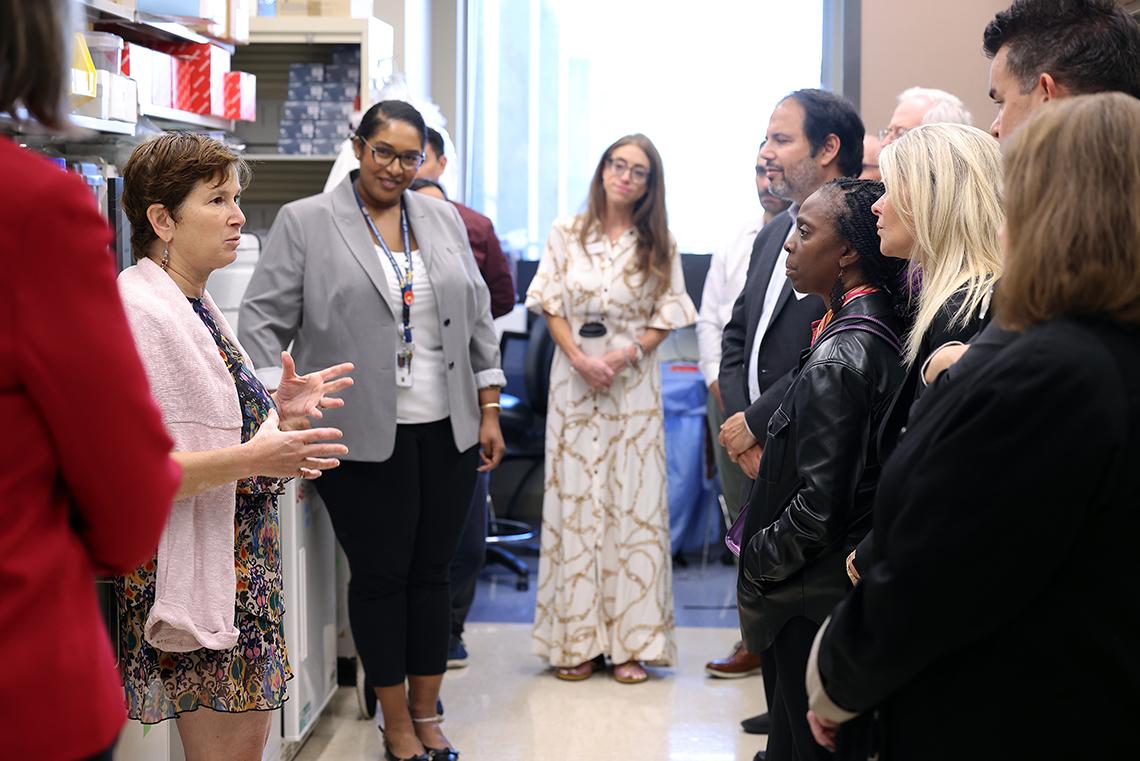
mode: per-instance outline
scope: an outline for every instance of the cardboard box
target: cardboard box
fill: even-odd
[[[225,74],[231,70],[231,55],[223,48],[207,43],[164,43],[159,46],[160,51],[169,53],[174,59],[174,81],[173,107],[192,113],[225,117]]]
[[[276,11],[277,16],[329,16],[359,18],[370,18],[373,14],[373,0],[277,0]]]
[[[227,0],[137,0],[136,4],[138,12],[159,16],[168,17],[212,36],[221,38],[225,36],[228,30],[230,9]]]
[[[97,119],[106,120],[110,118],[110,73],[103,70],[95,70],[95,90],[92,97],[86,99],[82,102],[73,106],[74,113]]]
[[[319,102],[319,115],[317,118],[324,120],[338,120],[343,123],[347,124],[355,108],[354,103],[341,101],[342,102]]]
[[[256,77],[253,73],[232,71],[225,73],[225,118],[252,122],[256,120]]]
[[[109,119],[132,123],[137,123],[138,117],[138,84],[132,79],[120,74],[109,74]]]
[[[146,105],[152,103],[152,81],[154,70],[150,57],[153,51],[135,43],[128,42],[124,46],[122,54],[121,73],[129,77],[137,83],[138,105]]]
[[[313,119],[320,118],[323,114],[323,105],[320,101],[314,100],[307,100],[305,101],[286,101],[283,106],[282,115],[282,119],[290,120],[309,119]]]

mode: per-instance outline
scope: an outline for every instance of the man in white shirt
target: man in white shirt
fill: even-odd
[[[760,203],[763,210],[762,218],[753,219],[712,255],[702,294],[696,329],[701,371],[708,390],[708,422],[715,437],[724,421],[724,404],[720,394],[718,379],[721,357],[721,345],[724,327],[731,317],[732,309],[744,285],[755,238],[765,224],[789,207],[790,202],[771,193],[764,163],[758,156],[755,168],[755,180]],[[714,443],[714,455],[730,523],[738,517],[744,496],[742,492],[743,474],[721,444]]]

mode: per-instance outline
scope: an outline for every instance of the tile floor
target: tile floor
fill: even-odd
[[[447,720],[445,731],[467,761],[616,761],[620,759],[651,759],[655,761],[749,761],[767,738],[743,734],[737,721],[764,709],[762,682],[757,676],[733,680],[713,680],[704,675],[703,664],[710,657],[726,653],[737,637],[735,629],[724,627],[684,627],[678,630],[679,663],[671,669],[654,669],[649,683],[623,686],[602,672],[581,683],[558,682],[529,651],[529,625],[520,623],[472,623],[465,638],[472,657],[468,668],[448,672],[443,691]],[[360,719],[352,689],[341,687],[294,761],[354,761],[382,759],[381,738],[373,720]]]
[[[659,761],[750,761],[757,750],[764,748],[767,738],[743,734],[738,720],[765,710],[762,682],[758,676],[734,680],[714,680],[703,674],[706,660],[727,654],[738,635],[735,602],[735,567],[722,565],[715,548],[703,562],[700,555],[689,558],[690,566],[674,568],[679,661],[672,669],[654,669],[649,683],[631,686],[616,684],[608,674],[598,674],[583,683],[559,682],[529,650],[529,625],[533,617],[537,556],[523,554],[531,569],[529,590],[516,591],[514,576],[501,567],[487,567],[482,574],[465,638],[471,657],[469,668],[449,672],[442,691],[448,720],[444,730],[462,752],[464,761],[606,761],[632,758]],[[384,756],[375,721],[360,719],[353,690],[341,688],[293,761],[377,761]]]

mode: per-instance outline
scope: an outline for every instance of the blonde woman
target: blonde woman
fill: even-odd
[[[886,192],[873,206],[884,255],[908,260],[913,322],[905,340],[904,359],[909,372],[895,396],[879,432],[879,458],[885,462],[904,427],[912,403],[923,392],[922,367],[935,349],[952,342],[965,342],[987,323],[993,287],[1003,271],[998,232],[1003,222],[1001,190],[1002,170],[999,144],[992,136],[977,128],[960,124],[930,124],[915,128],[883,149],[879,161]],[[848,571],[854,583],[859,577],[862,564],[854,559],[871,544],[868,538],[848,559]]]

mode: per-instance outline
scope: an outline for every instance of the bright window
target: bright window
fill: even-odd
[[[824,2],[787,3],[774,0],[705,0],[682,3],[647,3],[642,0],[471,0],[469,18],[468,204],[492,217],[500,234],[533,256],[540,253],[553,220],[583,209],[590,178],[603,149],[623,134],[642,131],[655,142],[664,162],[669,220],[682,252],[710,252],[761,211],[755,196],[753,166],[772,108],[790,90],[820,86]]]

